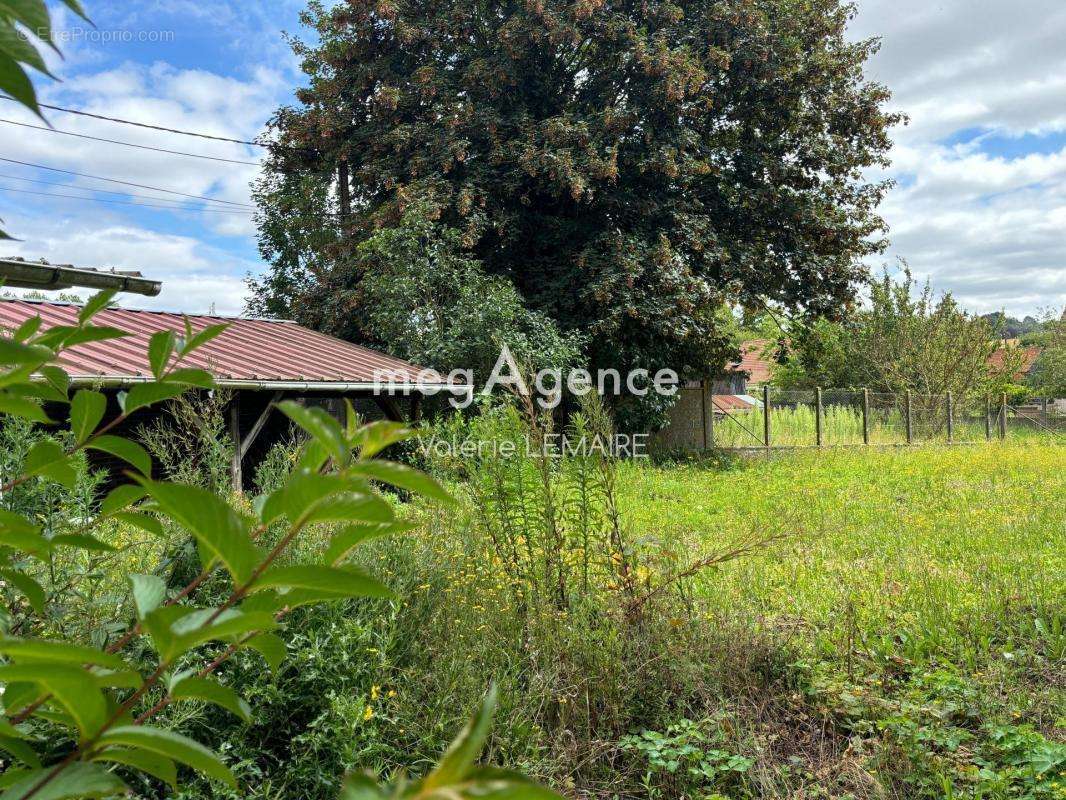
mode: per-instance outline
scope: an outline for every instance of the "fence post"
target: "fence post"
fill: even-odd
[[[864,445],[869,445],[869,389],[864,387],[863,392],[862,423],[863,431],[863,441]]]
[[[986,395],[985,422],[985,430],[986,440],[990,441],[992,438],[991,405],[991,397]]]
[[[951,391],[946,391],[946,411],[947,433],[947,439],[949,443],[952,443],[954,439],[954,425],[953,404],[953,400]]]
[[[818,447],[823,447],[823,407],[822,390],[820,387],[815,389],[816,411],[816,443]]]
[[[1001,395],[999,425],[999,431],[1000,439],[1005,440],[1007,433],[1007,410],[1008,406],[1007,401],[1007,393],[1003,392]]]
[[[912,409],[912,392],[908,389],[905,396],[905,414],[906,436],[906,442],[908,445],[912,444],[913,438]]]
[[[769,385],[763,385],[763,425],[764,443],[766,448],[770,448],[771,444],[771,428],[770,405],[770,390]]]

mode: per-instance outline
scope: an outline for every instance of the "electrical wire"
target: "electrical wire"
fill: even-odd
[[[140,149],[163,153],[242,165],[261,166],[260,162],[247,161],[230,159],[149,146],[61,130],[44,126],[40,126],[18,122],[12,120],[0,118],[0,122],[21,127],[62,135],[125,146]]]
[[[242,140],[190,131],[171,128],[106,116],[78,110],[40,103],[40,107],[55,111],[77,115],[101,120],[171,133],[218,141],[221,141],[266,148],[271,146],[270,143]],[[0,95],[1,100],[15,101],[10,96]]]
[[[256,211],[255,207],[248,204],[180,192],[159,187],[131,182],[83,173],[51,167],[44,165],[21,161],[0,156],[0,161],[65,174],[97,180],[180,196],[203,201],[233,206],[250,211]]]
[[[237,214],[250,216],[252,212],[247,211],[223,209],[194,209],[176,205],[166,205],[142,203],[134,201],[113,200],[61,193],[43,192],[0,186],[0,191],[12,192],[47,197],[55,197],[110,204],[116,204],[174,211],[197,211],[203,213],[214,213]]]
[[[143,194],[127,190],[121,191],[105,190],[92,187],[85,187],[57,181],[50,181],[35,179],[4,173],[0,173],[0,178],[8,179],[49,186],[90,191],[94,193],[114,195],[122,197],[130,197],[178,204],[179,207],[183,207],[186,201],[175,198],[169,198]]]

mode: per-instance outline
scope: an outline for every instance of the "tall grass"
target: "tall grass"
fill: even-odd
[[[816,445],[817,440],[816,408],[812,396],[781,402],[771,401],[770,424],[772,446],[787,447]],[[852,399],[826,402],[823,409],[822,440],[824,445],[859,445],[864,443],[861,394]],[[907,440],[906,412],[899,399],[889,396],[877,396],[871,405],[868,424],[869,443],[877,445],[905,444]],[[725,448],[754,447],[763,445],[763,410],[759,409],[715,417],[714,445]],[[946,404],[940,399],[916,398],[911,409],[912,442],[946,443],[948,439]],[[986,440],[986,423],[983,409],[963,407],[954,411],[952,437],[954,442],[982,442]],[[1008,412],[1006,438],[1011,441],[1056,441],[1056,435],[1031,421]],[[999,439],[998,409],[994,409],[989,423],[992,439]]]

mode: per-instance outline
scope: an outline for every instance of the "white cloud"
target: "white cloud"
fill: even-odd
[[[931,277],[935,287],[953,292],[966,306],[982,312],[1004,308],[1011,314],[1031,313],[1039,308],[1066,305],[1066,140],[1066,48],[1066,5],[1059,0],[1028,0],[1022,4],[993,0],[861,0],[850,32],[856,37],[881,36],[883,48],[870,62],[866,73],[895,92],[891,107],[908,113],[911,123],[894,131],[893,167],[887,174],[901,180],[881,210],[891,227],[892,246],[887,256],[905,258],[917,275]],[[996,149],[996,141],[949,145],[947,138],[973,129],[986,131],[1005,140],[1056,135],[1040,152],[1018,152]]]
[[[243,275],[256,266],[190,237],[159,233],[133,226],[116,219],[98,219],[88,222],[76,218],[60,219],[47,223],[29,218],[13,218],[7,221],[12,230],[17,230],[23,241],[2,243],[0,254],[75,266],[141,271],[145,276],[163,282],[162,294],[153,298],[125,295],[120,299],[123,306],[134,308],[148,308],[197,313],[240,314],[246,294]]]

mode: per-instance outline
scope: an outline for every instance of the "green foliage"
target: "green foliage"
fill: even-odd
[[[646,760],[649,773],[645,778],[646,784],[653,785],[652,773],[664,773],[672,778],[679,792],[701,792],[705,795],[712,789],[727,790],[754,765],[752,759],[720,749],[720,744],[723,738],[719,719],[698,723],[683,718],[663,732],[645,730],[639,735],[626,736],[619,740],[619,748],[637,753]]]
[[[992,368],[989,359],[999,346],[999,332],[986,317],[971,315],[961,309],[949,293],[937,298],[928,282],[920,288],[907,269],[900,281],[893,280],[887,270],[871,284],[869,304],[855,313],[846,324],[820,318],[808,324],[796,325],[790,335],[790,356],[774,373],[774,385],[795,391],[820,387],[844,389],[866,387],[876,392],[901,393],[909,390],[921,395],[942,396],[950,391],[957,400],[982,400],[1008,390],[1021,361],[1017,351],[1008,347],[1002,364]]]
[[[0,576],[26,596],[27,608],[7,597],[8,635],[0,640],[0,685],[3,689],[0,747],[22,763],[7,762],[2,777],[6,799],[108,797],[127,791],[128,784],[104,764],[121,765],[135,782],[139,772],[176,785],[179,765],[236,790],[237,778],[221,756],[184,733],[149,723],[173,703],[207,702],[247,722],[254,714],[246,699],[214,675],[229,659],[246,648],[260,654],[276,669],[286,646],[276,635],[290,611],[306,605],[391,595],[383,585],[358,568],[345,563],[358,541],[348,537],[327,563],[317,554],[292,562],[296,542],[324,522],[353,527],[396,524],[393,506],[381,499],[375,486],[386,482],[445,501],[449,498],[431,479],[399,465],[368,462],[384,447],[413,435],[396,424],[344,425],[320,411],[285,403],[282,408],[309,438],[287,479],[247,508],[238,510],[217,494],[199,486],[152,480],[149,456],[139,445],[110,433],[138,409],[176,398],[190,387],[211,388],[211,374],[185,366],[184,359],[221,329],[193,332],[187,322],[184,339],[166,333],[153,336],[148,352],[155,380],[137,385],[122,399],[118,416],[108,420],[102,394],[80,389],[70,398],[70,381],[56,364],[66,346],[117,336],[115,330],[93,326],[92,318],[112,297],[102,292],[84,306],[77,325],[40,331],[40,324],[24,326],[14,337],[0,337],[0,409],[33,424],[48,420],[32,398],[43,381],[54,388],[47,401],[70,406],[72,433],[55,437],[43,436],[27,446],[20,468],[4,475],[1,491],[10,508],[0,510]],[[54,599],[35,578],[43,563],[56,583],[57,555],[116,552],[119,548],[90,534],[115,519],[160,536],[165,526],[193,539],[196,546],[196,575],[173,591],[159,575],[132,574],[132,597],[110,607],[122,617],[124,606],[136,611],[132,621],[113,620],[82,642],[66,629],[69,614],[50,608]],[[79,520],[64,519],[54,531],[30,519],[26,494],[32,487],[58,484],[65,492],[78,489],[80,465],[88,449],[99,449],[128,460],[139,471]],[[471,767],[483,743],[489,712],[484,710],[477,725],[426,779],[456,797],[505,790],[509,796],[536,798],[553,796],[522,780]],[[68,568],[60,600],[73,593],[80,575]],[[19,628],[54,631],[55,638],[25,635]]]
[[[311,2],[304,16],[314,43],[293,45],[309,78],[296,107],[280,109],[273,123],[279,142],[259,189],[261,249],[274,268],[254,288],[254,307],[293,316],[315,327],[336,332],[373,307],[363,296],[358,248],[381,229],[398,226],[411,203],[426,200],[444,230],[454,232],[487,277],[513,284],[527,309],[549,316],[563,333],[587,334],[590,367],[677,369],[685,377],[700,377],[721,367],[728,347],[715,319],[721,303],[766,300],[832,313],[851,300],[864,272],[860,258],[883,248],[882,222],[874,212],[888,184],[866,182],[863,168],[886,162],[889,129],[901,117],[884,111],[888,90],[865,80],[861,71],[877,42],[850,42],[844,33],[853,9],[839,0],[705,3],[695,0],[615,5],[557,0],[531,4],[379,2],[360,0],[340,5]]]
[[[1029,378],[1029,387],[1040,396],[1056,398],[1066,398],[1066,309],[1060,319],[1051,319],[1046,324],[1046,331],[1041,342],[1042,349]]]
[[[365,312],[357,316],[361,334],[383,345],[388,351],[415,363],[430,365],[439,370],[468,369],[484,380],[492,369],[504,344],[518,361],[533,371],[545,368],[568,368],[579,361],[581,337],[562,334],[550,316],[527,309],[519,293],[507,278],[487,275],[479,262],[463,251],[460,232],[431,221],[423,204],[409,208],[397,226],[379,230],[359,245],[354,269],[360,274],[355,301]]]

